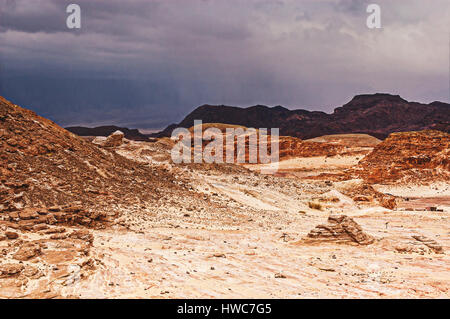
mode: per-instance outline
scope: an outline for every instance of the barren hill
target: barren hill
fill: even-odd
[[[258,128],[266,128],[279,127],[281,135],[298,137],[304,139],[333,134],[364,133],[383,139],[393,132],[412,131],[430,129],[435,129],[450,132],[450,104],[435,102],[427,104],[406,101],[397,95],[383,94],[375,94],[371,95],[357,95],[348,103],[341,107],[336,108],[333,113],[329,114],[322,112],[302,110],[289,110],[281,106],[271,107],[259,105],[246,108],[220,105],[202,105],[189,114],[178,124],[172,124],[163,131],[153,135],[157,137],[169,136],[174,128],[179,127],[189,128],[193,126],[194,120],[201,120],[205,123],[221,123],[239,125]]]
[[[16,105],[0,97],[0,210],[14,210],[26,207],[39,207],[70,204],[76,202],[85,206],[107,206],[123,203],[141,203],[147,200],[156,201],[163,189],[177,188],[172,182],[172,176],[163,169],[145,167],[112,152],[102,149],[80,138],[52,122]]]

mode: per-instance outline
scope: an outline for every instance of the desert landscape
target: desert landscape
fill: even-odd
[[[269,164],[174,164],[169,154],[175,142],[166,133],[146,139],[139,134],[137,140],[125,138],[124,132],[117,131],[107,136],[79,136],[32,112],[0,97],[0,298],[450,298],[450,181],[449,136],[444,123],[432,126],[434,122],[415,124],[406,131],[397,127],[374,127],[372,132],[338,132],[355,119],[342,121],[336,132],[304,137],[286,135],[279,137],[280,159],[276,172],[266,174]],[[406,104],[402,99],[383,96],[381,102],[372,103],[376,111],[392,102]],[[359,99],[336,113],[367,114],[357,110]],[[429,107],[442,109],[441,120],[448,116],[449,104],[435,104]],[[410,113],[411,122],[420,117]],[[221,123],[213,119],[208,123]]]

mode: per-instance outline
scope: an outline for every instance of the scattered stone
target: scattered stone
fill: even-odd
[[[430,253],[431,251],[429,248],[421,246],[422,247],[418,247],[414,245],[408,244],[401,244],[394,247],[394,248],[397,253],[406,254],[416,253],[419,254],[423,255],[426,253]]]
[[[411,236],[415,239],[420,242],[421,242],[436,253],[439,254],[444,254],[444,251],[442,246],[438,244],[435,240],[430,239],[424,236],[420,236],[414,235],[416,236]]]

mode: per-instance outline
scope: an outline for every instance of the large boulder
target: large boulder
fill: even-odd
[[[123,144],[124,140],[124,133],[118,130],[108,136],[103,146],[106,147],[117,147]]]

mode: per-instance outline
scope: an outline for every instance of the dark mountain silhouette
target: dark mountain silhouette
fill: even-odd
[[[189,114],[178,124],[172,124],[162,131],[151,135],[155,137],[170,136],[173,130],[178,127],[188,128],[194,125],[194,120],[201,120],[205,123],[219,123],[239,125],[258,128],[280,128],[280,134],[305,139],[331,134],[364,133],[383,139],[393,132],[413,131],[428,129],[432,129],[450,132],[450,104],[439,102],[435,102],[428,104],[407,101],[396,95],[376,93],[378,94],[356,95],[349,103],[337,108],[330,115],[324,112],[303,110],[289,110],[281,106],[269,107],[260,105],[244,108],[220,105],[202,105]]]
[[[71,132],[79,136],[108,136],[114,132],[118,130],[124,133],[125,138],[132,140],[141,141],[147,141],[148,137],[140,132],[136,129],[131,129],[115,126],[102,126],[93,128],[83,127],[78,126],[76,127],[67,127],[66,129]]]

